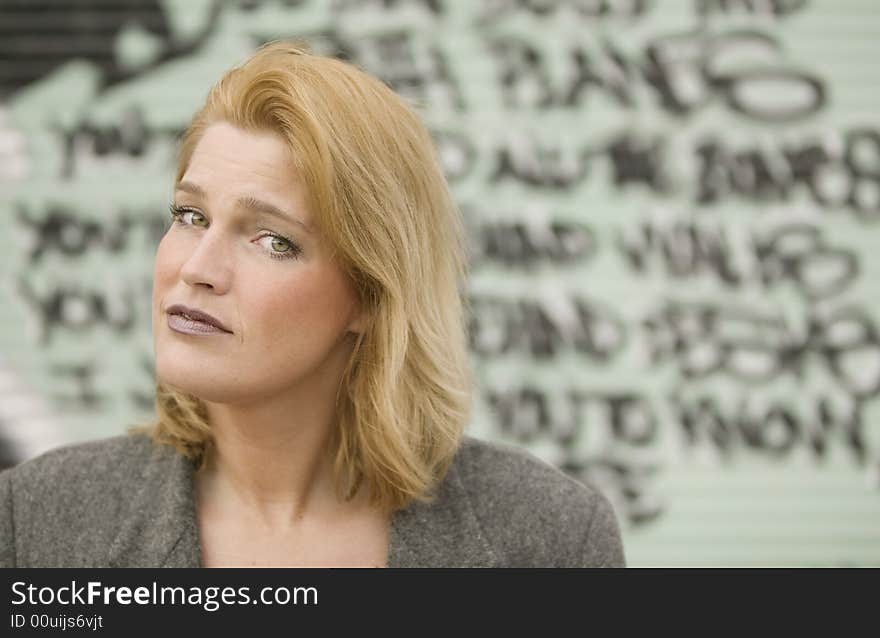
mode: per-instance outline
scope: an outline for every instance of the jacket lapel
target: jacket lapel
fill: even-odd
[[[119,532],[110,548],[109,565],[115,567],[199,567],[201,562],[193,487],[193,465],[185,458],[167,446],[153,445],[151,455],[144,467],[138,487],[128,504],[128,515],[122,518]]]
[[[390,534],[388,568],[477,567],[497,567],[499,563],[496,555],[483,532],[454,462],[445,478],[438,488],[433,503],[414,503],[393,516]]]

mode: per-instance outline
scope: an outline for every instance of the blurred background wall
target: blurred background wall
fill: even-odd
[[[418,105],[431,131],[468,226],[473,270],[470,285],[472,353],[480,385],[471,434],[524,446],[572,475],[598,484],[612,500],[624,527],[628,558],[632,565],[880,565],[880,334],[880,123],[877,62],[880,57],[880,10],[872,0],[0,0],[0,465],[10,465],[61,444],[118,434],[152,414],[151,279],[153,252],[166,226],[176,138],[218,75],[265,41],[284,37],[309,41],[314,49],[346,57],[379,76]]]

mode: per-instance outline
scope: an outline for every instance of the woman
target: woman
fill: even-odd
[[[382,83],[341,61],[315,56],[284,42],[269,45],[219,80],[183,138],[171,211],[173,223],[158,247],[154,276],[153,327],[157,377],[157,422],[144,432],[55,451],[0,475],[0,566],[615,566],[624,564],[619,529],[606,499],[527,454],[462,437],[471,393],[460,293],[465,270],[462,228],[425,128],[407,106]]]

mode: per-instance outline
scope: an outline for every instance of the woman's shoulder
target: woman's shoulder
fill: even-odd
[[[122,484],[137,478],[137,469],[164,454],[145,434],[128,434],[119,436],[64,446],[51,450],[0,473],[0,477],[13,484],[17,490],[38,491],[49,490],[54,494],[82,486],[93,487],[99,482],[109,486]]]
[[[57,448],[0,473],[0,566],[80,566],[98,564],[115,538],[119,522],[129,516],[133,499],[145,490],[154,491],[166,475],[174,473],[176,451],[155,444],[144,434],[131,434]]]
[[[537,566],[624,566],[624,557],[619,526],[612,505],[604,495],[593,486],[581,483],[527,451],[510,445],[465,437],[456,456],[454,465],[463,487],[487,538],[511,565]]]

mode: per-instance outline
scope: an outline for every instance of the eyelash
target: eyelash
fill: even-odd
[[[273,232],[267,232],[260,237],[270,237],[281,240],[289,246],[290,250],[280,253],[268,251],[269,257],[278,260],[294,259],[298,258],[301,253],[301,249],[292,239],[280,234]],[[176,206],[172,203],[169,208],[174,223],[180,224],[185,226],[190,225],[181,220],[186,213],[192,213],[204,216],[201,212],[193,208]]]

